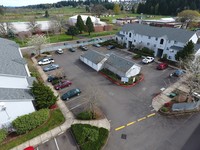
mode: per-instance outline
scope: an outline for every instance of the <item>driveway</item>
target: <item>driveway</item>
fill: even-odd
[[[157,63],[153,63],[146,65],[141,64],[140,61],[134,61],[142,66],[142,72],[144,75],[144,81],[131,88],[125,88],[115,85],[88,66],[84,64],[79,60],[79,56],[84,53],[80,49],[73,53],[66,50],[63,55],[52,55],[56,63],[60,64],[61,68],[65,72],[67,77],[73,84],[69,87],[60,91],[61,95],[70,89],[77,87],[82,90],[82,94],[66,103],[66,104],[70,109],[75,110],[84,104],[85,100],[87,100],[87,96],[94,90],[98,91],[98,104],[105,114],[111,123],[111,134],[108,143],[105,148],[107,150],[153,150],[163,148],[161,149],[167,148],[168,144],[165,140],[171,140],[171,136],[178,130],[180,126],[184,125],[191,116],[180,117],[176,118],[173,117],[169,118],[162,116],[155,112],[151,106],[152,98],[159,92],[162,87],[166,88],[175,82],[178,78],[168,78],[169,74],[175,70],[168,68],[165,70],[156,70]],[[114,53],[131,60],[132,55],[116,50],[108,51],[103,48],[98,48],[90,47],[90,49],[97,50],[106,53]]]

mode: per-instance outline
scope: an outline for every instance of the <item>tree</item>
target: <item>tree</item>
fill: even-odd
[[[37,33],[40,29],[41,25],[40,25],[36,22],[35,18],[31,18],[27,24],[28,27],[26,28],[32,33]]]
[[[47,43],[47,39],[45,35],[41,35],[35,34],[37,35],[33,35],[29,40],[27,44],[30,46],[33,46],[40,56],[42,46]]]
[[[90,7],[88,6],[85,7],[86,11],[86,12],[90,12]]]
[[[44,85],[44,83],[40,82],[35,82],[34,80],[33,84],[33,88],[32,86],[31,91],[32,92],[35,98],[35,104],[37,109],[49,108],[51,106],[56,103],[57,98],[52,91],[49,86]]]
[[[134,15],[135,12],[135,8],[136,7],[132,6],[131,11]]]
[[[200,55],[191,55],[190,57],[185,60],[180,60],[180,64],[186,71],[186,75],[181,78],[187,86],[189,90],[189,93],[188,93],[190,97],[194,97],[192,96],[194,92],[199,93],[200,93]]]
[[[121,8],[121,11],[124,11],[124,6],[122,4]]]
[[[73,26],[70,26],[68,29],[67,33],[66,31],[67,34],[72,36],[72,40],[73,38],[73,37],[79,34],[79,29],[78,31],[77,27]]]
[[[32,35],[33,34],[29,31],[23,31],[18,33],[18,37],[22,42],[23,46],[24,44],[24,40],[31,37]]]
[[[14,28],[12,23],[6,22],[4,23],[0,23],[0,34],[3,38],[4,37],[8,36],[9,32],[12,32],[12,34],[15,30],[15,28]]]
[[[79,15],[78,14],[77,19],[76,26],[80,33],[82,33],[83,30],[84,32],[85,26],[81,16]]]
[[[5,11],[4,13],[4,7],[2,6],[0,6],[0,15],[4,15]]]
[[[45,18],[48,18],[49,16],[48,10],[46,10],[45,13]]]
[[[194,53],[194,45],[192,41],[190,41],[184,46],[183,50],[178,51],[175,56],[175,58],[177,61],[182,60],[186,60],[189,56],[190,58],[190,55]]]
[[[120,11],[120,7],[119,4],[115,4],[113,10],[115,14],[115,15],[119,15]]]
[[[93,13],[99,17],[101,16],[99,15],[103,15],[102,14],[107,12],[107,10],[103,5],[99,4],[98,5],[94,5],[91,10],[92,14]]]
[[[86,19],[86,24],[87,30],[90,36],[91,31],[92,32],[94,32],[94,26],[92,21],[90,17],[88,15],[87,21]]]

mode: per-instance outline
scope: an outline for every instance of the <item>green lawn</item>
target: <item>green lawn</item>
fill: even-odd
[[[52,129],[62,124],[65,120],[65,119],[62,113],[59,109],[55,109],[57,110],[52,110],[51,112],[51,116],[49,120],[43,125],[37,128],[26,134],[20,136],[15,139],[10,141],[11,142],[5,143],[7,144],[0,145],[0,149],[3,150],[8,150],[27,141]]]
[[[61,34],[57,34],[59,35],[50,35],[49,38],[49,42],[52,43],[61,42],[65,41],[76,40],[77,38],[78,37],[74,37],[73,40],[71,35]]]
[[[92,32],[90,35],[87,33],[80,34],[83,36],[88,38],[92,38],[102,36],[111,35],[115,34],[120,30],[118,29],[110,31],[96,32]]]

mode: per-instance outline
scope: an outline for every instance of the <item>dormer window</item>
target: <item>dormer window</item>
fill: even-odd
[[[129,37],[131,37],[131,33],[129,33]]]

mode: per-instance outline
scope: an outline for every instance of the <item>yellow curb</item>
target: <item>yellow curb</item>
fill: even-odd
[[[157,114],[154,113],[150,114],[147,116],[148,118],[156,115]]]
[[[139,122],[146,119],[146,117],[144,117],[137,120]]]
[[[122,126],[115,129],[115,131],[117,131],[121,129],[125,128],[125,126]]]

